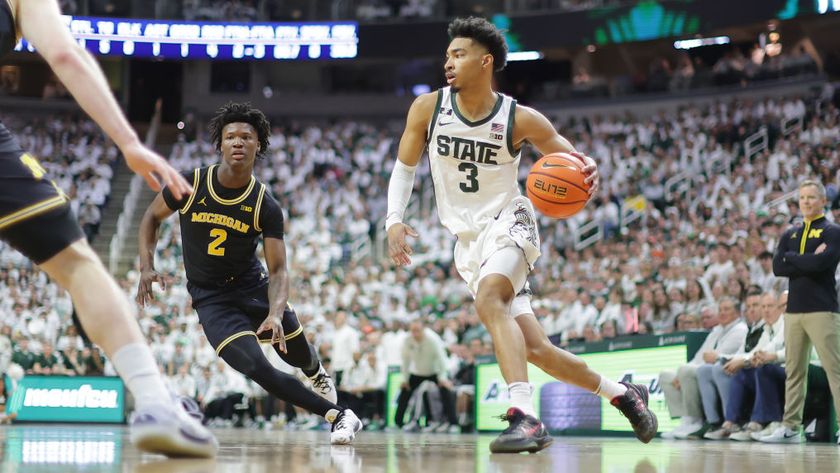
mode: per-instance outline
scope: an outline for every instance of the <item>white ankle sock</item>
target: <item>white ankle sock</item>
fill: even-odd
[[[535,410],[533,406],[532,395],[533,390],[531,385],[526,382],[516,382],[509,384],[508,388],[510,397],[511,406],[520,409],[527,415],[537,417]]]
[[[593,393],[605,399],[610,401],[616,397],[623,395],[627,390],[626,386],[625,386],[601,376],[601,380],[597,390]]]
[[[146,404],[171,404],[171,395],[164,383],[149,347],[143,343],[132,343],[122,347],[113,354],[112,362],[116,370],[125,382],[128,389],[133,395],[138,406]]]

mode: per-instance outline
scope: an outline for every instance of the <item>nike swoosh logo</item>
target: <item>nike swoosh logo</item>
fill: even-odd
[[[442,127],[453,123],[452,121],[448,122],[438,122],[437,125]]]
[[[541,167],[544,169],[555,168],[566,168],[574,170],[578,169],[574,166],[562,164],[553,164],[548,162],[544,162]]]

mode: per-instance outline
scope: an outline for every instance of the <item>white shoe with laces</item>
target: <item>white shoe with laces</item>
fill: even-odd
[[[309,379],[310,379],[313,391],[325,399],[333,404],[337,404],[337,391],[334,382],[322,365],[321,365],[317,374]]]
[[[185,411],[180,404],[155,404],[138,407],[131,416],[129,437],[132,444],[144,452],[161,454],[171,457],[190,457],[207,458],[215,456],[218,449],[218,443],[213,434]]]
[[[763,436],[757,439],[759,441],[765,443],[778,443],[791,444],[802,443],[803,438],[799,430],[790,429],[782,425],[768,435]]]
[[[363,424],[353,412],[351,409],[345,409],[339,413],[332,425],[332,430],[330,436],[331,444],[336,445],[348,445],[353,442],[356,433],[362,430]]]

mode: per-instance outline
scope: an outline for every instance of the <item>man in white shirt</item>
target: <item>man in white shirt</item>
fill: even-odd
[[[731,298],[724,298],[720,303],[721,309],[718,315],[719,322],[708,335],[703,344],[689,363],[680,367],[676,372],[666,370],[660,374],[659,383],[662,388],[671,417],[680,417],[682,421],[681,425],[673,431],[662,435],[666,438],[685,437],[703,427],[703,415],[700,392],[697,377],[697,369],[704,364],[716,362],[721,355],[730,355],[736,353],[747,332],[747,326],[738,318],[737,301]],[[704,317],[709,317],[710,312],[716,312],[718,308],[712,304],[703,308]]]
[[[402,427],[404,423],[404,415],[411,397],[415,390],[425,381],[429,380],[438,384],[447,422],[451,425],[457,425],[452,398],[450,391],[453,385],[447,377],[446,357],[444,348],[440,342],[428,334],[422,321],[418,319],[412,322],[410,326],[410,336],[406,337],[402,350],[402,361],[401,370],[403,377],[403,381],[397,402],[398,406],[396,412],[395,421],[398,426]]]
[[[708,435],[718,431],[724,421],[722,409],[718,408],[719,404],[724,410],[729,403],[730,386],[735,374],[742,366],[728,363],[733,358],[738,360],[745,359],[744,355],[753,351],[763,334],[764,328],[763,312],[761,308],[762,295],[758,294],[749,294],[746,300],[746,308],[744,312],[748,331],[736,353],[732,357],[722,356],[717,362],[700,366],[697,371],[698,382],[700,389],[706,423],[707,432],[698,433],[697,435],[708,439]],[[775,303],[777,297],[773,296],[769,298]]]
[[[379,422],[384,416],[384,400],[387,377],[386,367],[377,358],[375,351],[364,354],[358,352],[354,353],[355,366],[345,374],[345,379],[339,389],[339,394],[354,412],[359,412],[361,418]]]
[[[785,377],[783,365],[784,359],[784,321],[782,314],[787,300],[786,293],[780,297],[771,292],[762,296],[760,308],[765,324],[761,338],[752,350],[736,355],[724,365],[725,372],[733,376],[729,389],[728,401],[724,406],[725,421],[720,428],[707,433],[705,438],[714,439],[724,439],[728,437],[734,440],[745,441],[751,440],[751,434],[759,431],[768,423],[780,421],[782,417],[784,384]],[[744,409],[750,402],[754,406],[750,410],[750,421],[742,427]]]
[[[354,363],[353,358],[353,354],[359,350],[360,340],[360,333],[347,324],[347,313],[343,310],[336,312],[335,321],[335,330],[332,341],[331,360],[332,368],[335,374],[334,378],[336,386],[340,385],[345,371],[353,367]]]
[[[709,265],[704,273],[703,278],[712,286],[719,281],[725,284],[729,277],[734,274],[735,270],[733,263],[728,257],[729,249],[727,245],[723,243],[718,243],[717,247],[712,253],[713,262]]]
[[[746,363],[754,372],[754,379],[750,379],[749,373],[744,373],[733,387],[730,396],[734,401],[739,394],[738,389],[744,391],[753,388],[755,395],[750,421],[740,432],[731,433],[730,438],[737,440],[757,440],[764,435],[770,434],[780,426],[783,415],[786,374],[785,369],[785,331],[783,314],[787,304],[787,291],[775,300],[762,301],[768,336],[760,342]],[[727,420],[736,418],[741,411],[740,406],[733,402],[732,413],[727,408]]]

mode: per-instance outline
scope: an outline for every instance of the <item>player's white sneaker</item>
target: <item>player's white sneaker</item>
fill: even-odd
[[[218,443],[213,434],[192,417],[178,404],[170,405],[157,404],[138,407],[130,418],[130,441],[139,449],[146,452],[162,454],[171,457],[192,457],[207,458],[215,456],[218,449]]]
[[[356,433],[363,429],[363,424],[353,412],[351,409],[345,409],[338,414],[332,426],[332,430],[330,436],[331,444],[336,445],[347,445],[353,442]]]
[[[337,404],[337,391],[333,380],[321,364],[318,372],[314,377],[309,378],[311,382],[313,391],[333,404]]]

